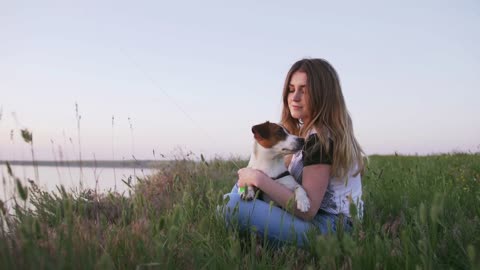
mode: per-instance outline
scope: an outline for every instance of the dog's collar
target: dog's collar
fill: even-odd
[[[282,178],[286,176],[290,175],[289,171],[286,171],[273,178],[271,179],[276,180]]]

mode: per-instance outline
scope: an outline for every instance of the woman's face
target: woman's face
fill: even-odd
[[[288,101],[288,105],[290,113],[293,118],[301,120],[304,124],[308,124],[311,118],[307,98],[307,75],[305,72],[297,71],[291,77],[289,84]]]

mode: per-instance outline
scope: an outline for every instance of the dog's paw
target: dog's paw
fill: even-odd
[[[302,212],[306,212],[309,210],[310,206],[310,201],[306,193],[303,189],[304,188],[297,188],[295,192],[295,198],[297,205],[297,209],[301,211]]]
[[[244,190],[245,191],[240,194],[241,199],[244,200],[250,201],[254,199],[255,195],[255,190],[254,192],[253,188],[249,187],[248,188]]]
[[[306,199],[298,200],[297,201],[297,209],[301,211],[302,212],[307,212],[309,210],[310,206],[310,202],[308,198],[304,198]]]

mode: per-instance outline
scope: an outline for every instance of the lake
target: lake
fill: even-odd
[[[128,181],[129,176],[135,184],[136,176],[141,178],[153,173],[154,169],[126,168],[113,168],[103,167],[99,168],[91,167],[82,167],[64,166],[38,166],[39,182],[35,181],[42,189],[50,191],[55,190],[57,185],[64,185],[67,191],[71,188],[79,189],[81,180],[84,188],[97,188],[97,191],[102,192],[109,190],[115,190],[118,192],[128,194],[128,186],[122,180]],[[15,189],[15,183],[13,178],[9,176],[7,166],[2,164],[0,168],[1,176],[0,191],[0,198],[4,201],[11,197]],[[14,175],[20,179],[24,185],[30,185],[27,179],[35,180],[35,171],[33,166],[28,166],[12,165],[11,167]]]

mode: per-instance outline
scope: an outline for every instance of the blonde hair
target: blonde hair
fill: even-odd
[[[329,154],[330,150],[329,138],[333,141],[333,156],[331,174],[342,179],[348,178],[348,173],[356,166],[357,169],[354,174],[363,173],[365,165],[365,154],[354,135],[352,121],[348,111],[346,105],[342,92],[339,79],[336,71],[326,60],[320,59],[302,59],[293,64],[286,77],[283,92],[283,106],[281,123],[292,133],[299,136],[305,137],[310,130],[314,128],[317,132],[319,139],[315,148],[322,146]],[[299,120],[292,117],[289,109],[288,102],[289,86],[292,75],[298,71],[307,73],[306,98],[307,105],[310,110],[311,120],[307,125],[303,125]]]

